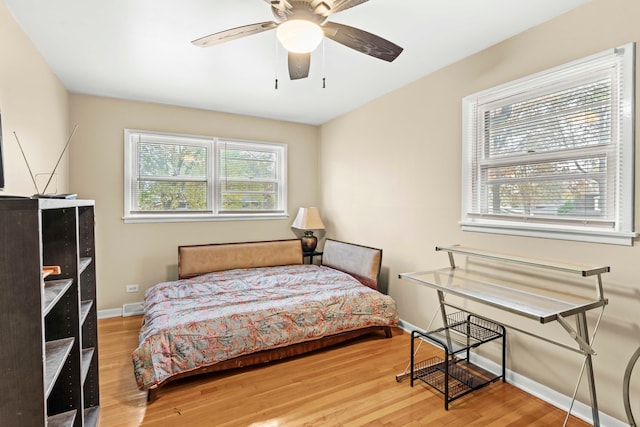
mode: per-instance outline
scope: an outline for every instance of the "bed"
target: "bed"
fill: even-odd
[[[145,314],[139,337],[139,346],[131,353],[138,388],[148,391],[148,401],[156,400],[160,388],[171,381],[193,375],[260,364],[313,351],[374,332],[388,338],[392,336],[391,328],[399,323],[394,299],[377,291],[381,266],[382,250],[330,239],[326,240],[320,265],[305,264],[300,239],[272,241],[180,246],[178,250],[178,281],[160,283],[146,290],[144,304]]]

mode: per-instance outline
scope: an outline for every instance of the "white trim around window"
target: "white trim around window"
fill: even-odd
[[[275,219],[287,218],[287,144],[236,140],[214,137],[174,134],[142,130],[124,129],[124,223],[149,222],[174,222]]]
[[[463,231],[470,231],[626,245],[632,245],[637,234],[634,230],[634,166],[635,44],[630,43],[552,69],[465,97],[463,103],[462,226]]]

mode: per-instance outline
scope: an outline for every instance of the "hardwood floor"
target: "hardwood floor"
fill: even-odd
[[[239,426],[262,427],[309,426],[562,426],[566,413],[506,383],[497,382],[451,403],[448,411],[444,411],[442,395],[418,382],[411,388],[408,380],[396,382],[395,375],[403,372],[408,362],[410,335],[395,329],[393,338],[385,339],[383,335],[374,335],[314,353],[267,365],[179,380],[164,387],[155,402],[147,404],[146,393],[138,390],[135,384],[130,353],[136,346],[141,317],[99,319],[100,394],[101,398],[100,426]],[[439,350],[423,344],[421,351],[439,355]],[[568,426],[587,426],[581,420],[571,417]]]

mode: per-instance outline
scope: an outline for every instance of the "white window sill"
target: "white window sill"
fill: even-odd
[[[531,237],[577,241],[620,245],[629,246],[633,246],[634,238],[638,236],[636,232],[623,232],[606,229],[600,229],[576,227],[563,227],[545,226],[517,223],[510,224],[491,222],[462,221],[460,223],[462,231],[468,231]]]
[[[210,215],[192,214],[145,214],[124,216],[122,219],[125,224],[134,223],[164,223],[187,222],[203,222],[257,220],[272,220],[289,219],[288,213],[280,213],[276,214],[270,213],[268,214],[231,214],[214,216]]]

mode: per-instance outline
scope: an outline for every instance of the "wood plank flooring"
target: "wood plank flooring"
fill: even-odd
[[[147,405],[145,393],[136,389],[130,353],[136,346],[141,317],[99,319],[100,395],[101,399],[100,426],[232,426],[263,427],[308,426],[562,426],[566,413],[506,383],[497,382],[451,403],[448,411],[444,411],[442,395],[417,381],[411,388],[408,380],[396,382],[395,375],[404,371],[408,361],[410,336],[398,329],[390,340],[381,334],[359,339],[349,343],[277,363],[179,380],[164,387],[155,402]],[[583,421],[571,416],[568,426],[587,426]],[[423,344],[421,351],[439,355],[435,348]]]

